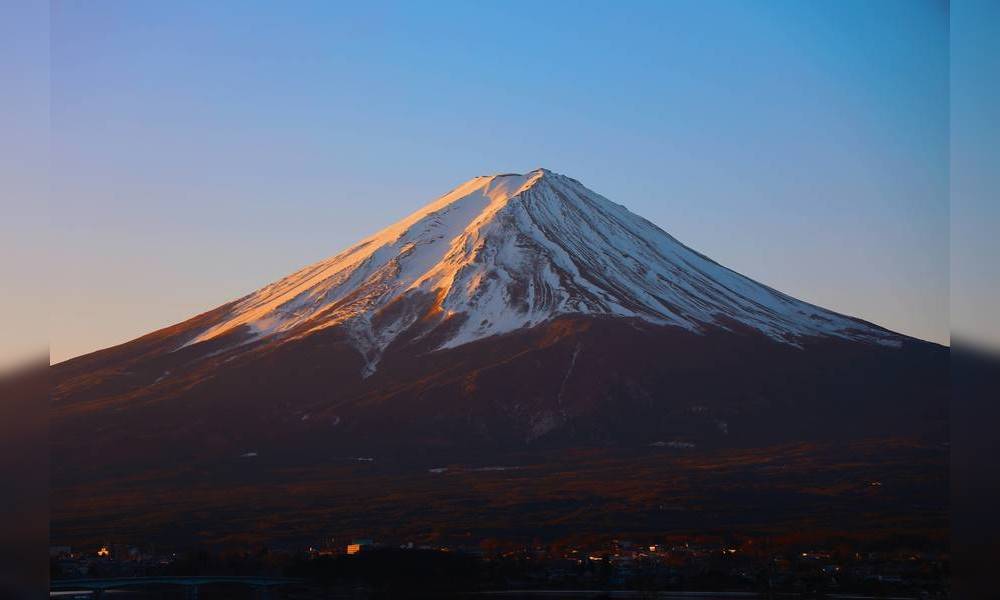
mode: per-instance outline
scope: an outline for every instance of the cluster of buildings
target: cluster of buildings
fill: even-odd
[[[522,580],[514,583],[531,588],[588,585],[597,588],[643,589],[775,591],[801,593],[841,593],[866,592],[872,594],[894,593],[920,597],[944,597],[948,588],[948,556],[942,553],[901,549],[893,551],[862,551],[841,547],[837,550],[772,546],[759,540],[747,539],[737,542],[705,541],[636,543],[620,540],[609,543],[558,549],[537,547],[504,553],[494,559],[520,562]]]
[[[169,567],[176,561],[176,553],[159,554],[153,549],[144,550],[136,546],[124,544],[107,544],[84,550],[64,545],[49,546],[49,554],[52,576],[65,579],[82,578],[93,576],[111,576],[122,577],[143,575],[149,572]]]
[[[390,544],[377,542],[369,538],[351,539],[347,542],[340,542],[336,539],[332,538],[321,544],[310,546],[307,550],[307,555],[311,557],[329,557],[341,555],[353,555],[378,549],[424,550],[429,551],[442,551],[446,552],[456,550],[450,547],[425,544],[416,544],[412,541],[399,544]],[[463,552],[475,554],[481,554],[477,548],[462,548]]]
[[[485,542],[472,547],[380,542],[370,538],[328,539],[303,551],[288,552],[278,563],[327,557],[355,555],[380,550],[417,550],[460,553],[477,557],[492,586],[502,589],[550,589],[586,587],[593,589],[676,590],[732,590],[813,593],[891,593],[932,598],[947,593],[948,557],[942,553],[912,550],[878,551],[859,550],[843,544],[834,549],[773,545],[754,539],[721,541],[700,539],[643,542],[619,540],[589,544],[565,544],[517,546]],[[72,578],[117,576],[122,577],[169,572],[179,557],[119,543],[78,551],[66,546],[51,546],[53,577]]]

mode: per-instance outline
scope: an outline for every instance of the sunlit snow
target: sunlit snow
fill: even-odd
[[[573,179],[541,169],[522,175],[511,174],[475,177],[399,222],[335,256],[305,268],[238,301],[226,316],[197,335],[189,344],[206,341],[246,325],[254,337],[288,334],[300,335],[342,324],[365,361],[364,376],[375,372],[383,349],[425,315],[402,311],[393,318],[374,320],[389,304],[418,293],[435,300],[431,312],[443,318],[464,315],[462,323],[441,347],[451,347],[540,323],[559,315],[592,314],[632,317],[698,332],[736,322],[754,328],[780,342],[798,345],[805,336],[832,336],[898,346],[898,336],[862,322],[797,300],[732,271],[685,246],[653,224],[589,190]]]

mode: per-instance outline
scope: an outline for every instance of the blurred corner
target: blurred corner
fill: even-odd
[[[48,366],[47,355],[28,359],[17,368],[11,368],[0,376],[0,469],[5,483],[4,493],[0,495],[0,514],[2,518],[0,529],[0,598],[47,598],[49,517],[48,506],[49,465],[48,460]]]
[[[48,501],[49,472],[48,451],[48,347],[46,297],[59,286],[51,280],[46,258],[48,244],[47,211],[50,118],[49,105],[49,4],[45,2],[0,2],[0,79],[3,83],[3,109],[0,113],[0,263],[0,427],[0,474],[4,483],[0,495],[0,598],[48,598]]]
[[[1000,163],[998,149],[1000,126],[1000,3],[990,0],[959,0],[950,4],[951,34],[951,109],[950,168],[951,231],[950,306],[952,337],[952,377],[951,446],[953,598],[961,599],[997,597],[996,565],[1000,555],[995,539],[1000,535],[1000,445],[997,427],[1000,420],[1000,275]]]

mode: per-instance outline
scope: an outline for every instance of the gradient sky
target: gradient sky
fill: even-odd
[[[0,380],[12,368],[22,367],[27,359],[38,365],[48,355],[46,323],[48,316],[45,299],[51,278],[45,263],[49,156],[49,12],[46,3],[9,3],[0,3],[0,131],[0,283],[0,312],[3,316],[3,333],[0,337]]]
[[[407,3],[55,2],[51,16],[52,235],[58,287],[51,292],[51,360],[56,361],[121,342],[217,306],[328,255],[393,222],[474,175],[545,167],[574,177],[723,264],[795,296],[924,339],[948,343],[949,143],[949,19],[945,2],[835,0],[828,2],[413,2]]]

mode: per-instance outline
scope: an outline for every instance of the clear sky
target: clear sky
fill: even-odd
[[[475,175],[545,167],[570,176],[661,226],[682,241],[733,269],[798,297],[921,338],[948,343],[949,261],[949,19],[947,3],[904,0],[723,2],[300,2],[55,2],[51,13],[51,243],[57,283],[50,294],[52,361],[119,343],[229,301],[371,234]]]

